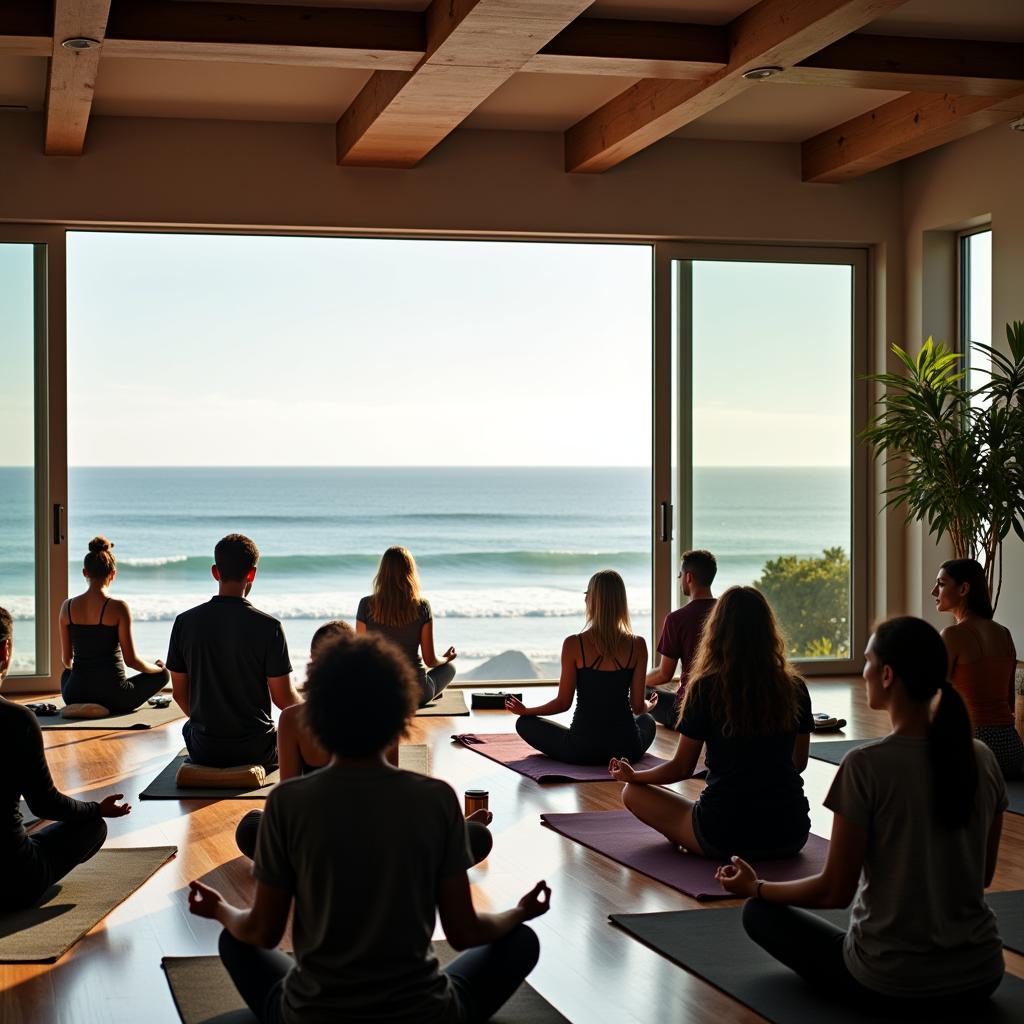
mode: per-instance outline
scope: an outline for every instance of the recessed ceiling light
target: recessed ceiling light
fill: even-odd
[[[66,39],[62,42],[61,46],[73,51],[85,51],[99,48],[101,44],[99,40],[85,37],[74,37]]]
[[[778,66],[766,66],[750,69],[741,76],[746,80],[751,81],[760,81],[768,79],[782,72],[784,69]]]

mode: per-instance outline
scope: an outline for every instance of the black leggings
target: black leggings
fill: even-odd
[[[419,708],[433,701],[452,681],[456,674],[456,668],[452,662],[446,662],[427,670],[420,671],[418,679],[420,690]]]
[[[235,838],[238,848],[243,855],[252,859],[255,852],[259,828],[263,815],[263,810],[252,810],[243,816],[236,828]],[[489,829],[480,822],[466,821],[467,842],[472,858],[471,864],[475,865],[483,861],[489,854],[493,845],[493,837]]]
[[[208,767],[220,768],[259,764],[270,770],[276,769],[278,764],[277,741],[276,729],[268,733],[262,733],[239,739],[221,739],[213,740],[196,734],[192,723],[189,719],[183,724],[182,732],[189,758],[193,763]]]
[[[625,757],[635,762],[641,758],[653,742],[657,731],[656,721],[649,713],[634,717],[639,733],[639,740],[632,740],[628,746],[623,747],[599,746],[559,724],[538,716],[521,716],[516,719],[516,729],[519,735],[534,748],[549,757],[562,762],[584,765],[607,764],[612,757]]]
[[[53,823],[35,831],[17,854],[3,865],[3,882],[0,891],[0,906],[7,910],[23,909],[35,905],[47,890],[79,864],[93,857],[103,845],[108,832],[104,818],[98,817],[82,821]]]
[[[519,925],[504,937],[489,945],[473,948],[463,953],[442,970],[449,977],[466,1024],[480,1024],[489,1020],[513,994],[536,964],[539,957],[539,942],[534,932],[525,925]],[[225,930],[220,935],[219,950],[222,961],[238,991],[260,1024],[283,1024],[282,994],[285,977],[294,965],[293,958],[277,950],[266,950],[240,942]]]
[[[951,1009],[977,1003],[990,997],[1002,980],[1001,976],[991,982],[952,996],[918,998],[889,996],[867,988],[850,974],[843,956],[843,947],[846,931],[808,911],[760,900],[748,900],[743,909],[742,920],[748,936],[771,955],[814,987],[822,990],[835,1002],[856,1004],[867,1012],[898,1014],[901,1019],[916,1015],[931,1017],[941,1010],[944,1017]]]
[[[122,680],[114,675],[109,678],[90,677],[88,673],[78,672],[73,668],[64,670],[61,677],[61,695],[65,704],[96,703],[105,707],[113,714],[125,714],[134,711],[171,682],[169,670],[164,669],[156,673],[141,673]]]
[[[678,694],[648,687],[645,691],[646,698],[650,699],[653,694],[658,693],[658,702],[650,713],[657,723],[675,729],[678,712]]]

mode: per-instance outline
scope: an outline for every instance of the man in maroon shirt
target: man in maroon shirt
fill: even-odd
[[[678,703],[687,683],[689,670],[701,637],[704,625],[714,603],[711,587],[717,571],[715,556],[706,550],[692,550],[684,553],[681,559],[679,577],[683,596],[690,599],[687,604],[669,614],[665,619],[657,648],[660,658],[658,665],[646,678],[648,699],[653,689],[657,688],[660,700],[651,713],[660,724],[675,727]],[[677,687],[672,680],[678,663],[681,676]]]

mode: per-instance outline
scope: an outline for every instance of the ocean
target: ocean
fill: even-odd
[[[297,672],[304,665],[312,632],[329,617],[353,620],[359,597],[369,592],[381,551],[392,543],[409,547],[418,562],[423,591],[435,611],[435,648],[457,647],[462,673],[505,650],[520,650],[550,672],[558,659],[562,639],[583,627],[583,595],[589,575],[601,568],[616,568],[626,581],[634,627],[654,647],[651,618],[650,472],[644,468],[71,468],[69,471],[69,592],[81,590],[81,561],[90,538],[101,533],[113,540],[120,570],[112,592],[130,603],[138,650],[149,659],[164,656],[173,617],[215,591],[210,572],[214,543],[227,532],[243,532],[255,540],[262,554],[251,601],[284,622]],[[849,549],[849,472],[839,468],[706,468],[695,469],[694,545],[711,548],[720,562],[716,590],[757,579],[765,562],[782,554],[813,555],[832,545]],[[28,468],[0,468],[0,602],[16,617],[16,671],[32,670],[33,612],[32,473]]]

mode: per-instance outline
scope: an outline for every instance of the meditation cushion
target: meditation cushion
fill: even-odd
[[[62,717],[68,719],[95,719],[109,717],[110,713],[109,709],[97,703],[78,703],[65,706],[61,711]]]
[[[213,788],[236,789],[255,789],[265,785],[267,772],[263,765],[244,765],[225,768],[215,768],[198,765],[187,762],[181,765],[176,774],[176,785],[180,788]]]

